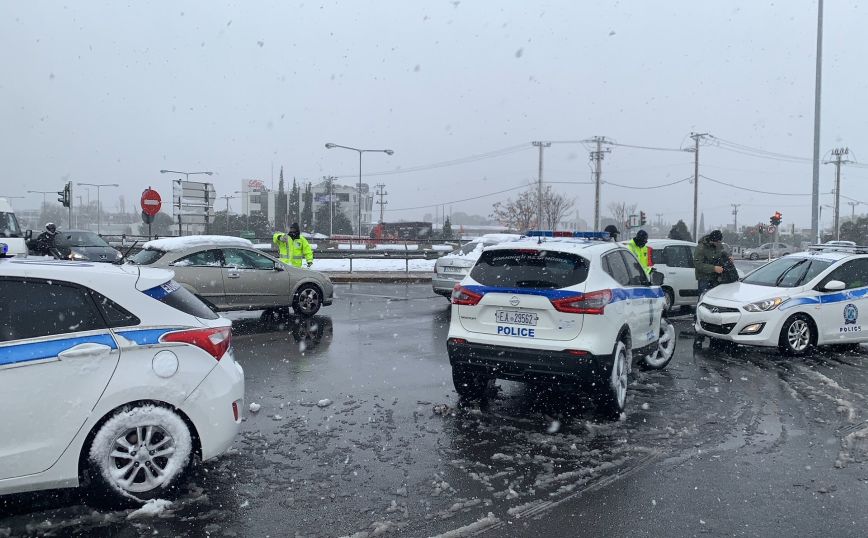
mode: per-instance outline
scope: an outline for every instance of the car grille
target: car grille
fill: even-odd
[[[718,334],[728,334],[732,331],[736,324],[732,323],[720,325],[704,322],[700,322],[702,329],[711,332]]]
[[[701,307],[711,312],[718,313],[735,313],[739,312],[738,308],[728,307],[713,305],[705,303],[701,303]]]

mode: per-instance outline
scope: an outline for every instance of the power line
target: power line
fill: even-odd
[[[662,188],[682,183],[694,179],[691,177],[687,177],[682,179],[668,183],[663,184],[659,185],[649,186],[634,186],[617,184],[610,181],[603,182],[607,185],[610,185],[622,188],[637,190],[648,190]]]
[[[755,193],[772,195],[787,196],[811,196],[811,193],[786,193],[765,191],[743,187],[737,185],[712,178],[704,175],[699,176],[703,178],[715,183],[737,189]]]
[[[530,187],[526,184],[485,194],[467,198],[454,200],[443,202],[432,203],[420,206],[413,207],[385,209],[385,211],[403,211],[408,210],[423,209],[441,205],[451,204],[475,200],[521,189]]]
[[[688,152],[691,151],[687,149],[675,148],[670,148],[649,146],[637,145],[626,144],[610,141],[607,143],[610,145],[629,148],[638,149],[650,150],[657,151],[684,152]]]

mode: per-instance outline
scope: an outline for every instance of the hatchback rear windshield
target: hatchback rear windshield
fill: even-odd
[[[129,262],[139,265],[149,265],[155,262],[165,255],[165,251],[146,249],[140,251],[129,258]]]
[[[217,319],[218,315],[213,312],[209,307],[193,294],[173,280],[144,291],[145,294],[184,313],[200,318],[207,319]]]
[[[515,288],[532,288],[555,289],[571,286],[584,282],[587,277],[589,264],[588,260],[573,254],[533,249],[497,249],[483,252],[470,274],[473,279],[482,285]]]

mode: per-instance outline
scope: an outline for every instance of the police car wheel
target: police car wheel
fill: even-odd
[[[779,339],[779,347],[784,354],[793,355],[804,355],[816,341],[816,337],[813,326],[808,316],[801,314],[795,314],[786,320],[782,327]]]
[[[475,373],[460,365],[452,365],[452,371],[453,383],[456,391],[461,397],[470,398],[481,398],[485,396],[492,387],[494,383],[494,379]]]
[[[146,500],[159,497],[170,498],[178,494],[178,487],[190,465],[193,454],[193,442],[190,430],[179,415],[167,408],[150,405],[139,405],[122,409],[100,426],[93,439],[87,452],[90,477],[94,494],[105,496],[102,500],[125,504],[133,500]]]
[[[664,318],[661,319],[656,350],[650,354],[645,356],[640,360],[639,364],[643,369],[654,370],[659,370],[665,368],[671,360],[674,354],[677,338],[676,331],[674,325]]]
[[[623,339],[619,339],[614,348],[612,365],[609,375],[602,381],[598,397],[598,407],[606,418],[617,419],[623,411],[625,406],[628,380],[628,352],[627,345]]]
[[[293,308],[297,314],[305,316],[311,316],[317,313],[321,306],[322,302],[322,296],[320,290],[315,285],[307,284],[300,287],[295,296],[293,304]]]

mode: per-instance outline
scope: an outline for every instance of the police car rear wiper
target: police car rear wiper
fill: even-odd
[[[118,265],[123,265],[126,261],[127,256],[131,251],[137,244],[140,241],[138,240],[137,239],[125,253],[123,253],[121,258],[111,263]]]

